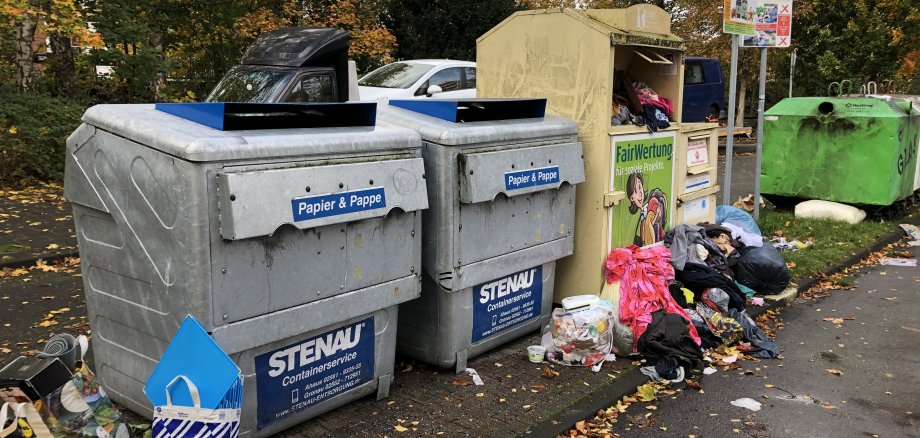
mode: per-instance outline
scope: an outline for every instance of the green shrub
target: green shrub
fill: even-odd
[[[59,181],[63,178],[66,138],[80,125],[80,118],[85,109],[83,105],[66,99],[50,97],[42,94],[21,93],[6,87],[0,87],[0,183],[27,183],[34,180],[50,180]]]

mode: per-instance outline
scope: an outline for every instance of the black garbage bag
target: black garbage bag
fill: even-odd
[[[736,275],[735,280],[761,294],[777,294],[786,288],[791,278],[791,273],[783,257],[772,245],[766,243],[761,247],[747,247],[740,250],[741,254],[734,269]]]

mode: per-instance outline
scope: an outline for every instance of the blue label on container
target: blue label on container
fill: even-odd
[[[472,342],[476,342],[539,316],[541,312],[542,294],[542,265],[514,274],[473,287],[473,321]]]
[[[542,185],[558,183],[561,181],[560,171],[558,166],[539,168],[513,172],[505,172],[504,177],[506,190],[513,190]]]
[[[297,198],[291,200],[293,217],[295,222],[351,213],[386,207],[385,191],[383,187],[374,187],[372,188],[329,194]]]
[[[374,322],[372,317],[364,320],[335,329],[314,337],[259,355],[255,359],[258,428],[261,429],[345,392],[373,379],[374,375]]]

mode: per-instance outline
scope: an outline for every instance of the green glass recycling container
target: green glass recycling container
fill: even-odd
[[[761,174],[761,193],[793,197],[870,205],[889,205],[914,193],[918,148],[920,144],[920,112],[907,100],[866,97],[804,97],[784,99],[768,110],[764,118],[763,163]]]

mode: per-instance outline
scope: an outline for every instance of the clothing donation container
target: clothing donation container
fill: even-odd
[[[600,293],[604,283],[605,261],[611,250],[631,245],[647,246],[661,244],[667,231],[681,220],[694,221],[711,215],[711,204],[716,188],[714,143],[709,133],[684,130],[681,121],[684,66],[682,40],[671,32],[671,16],[662,9],[646,3],[622,9],[553,9],[516,12],[477,39],[477,96],[485,98],[516,98],[537,95],[547,97],[547,112],[577,121],[579,141],[584,145],[586,181],[577,187],[575,253],[559,262],[556,303],[569,296]],[[682,169],[680,163],[692,138],[707,139],[708,164]],[[700,183],[704,173],[710,177],[701,192],[677,183]],[[705,125],[712,132],[716,126]]]

